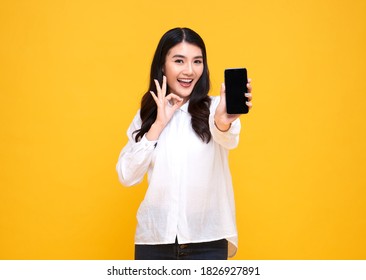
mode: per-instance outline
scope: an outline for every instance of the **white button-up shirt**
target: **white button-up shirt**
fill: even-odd
[[[138,223],[135,238],[135,244],[165,244],[174,243],[177,236],[180,244],[188,243],[205,242],[226,238],[229,242],[229,256],[235,255],[237,245],[237,235],[234,197],[228,159],[228,150],[237,147],[241,125],[239,119],[235,120],[227,132],[220,132],[214,124],[214,116],[220,97],[211,97],[212,101],[210,109],[209,123],[212,139],[208,144],[202,141],[195,133],[191,125],[191,116],[188,112],[188,102],[178,109],[160,135],[158,141],[148,141],[144,135],[139,142],[135,142],[133,132],[141,127],[141,119],[138,111],[127,132],[129,140],[126,146],[122,150],[116,167],[120,182],[127,187],[140,183],[143,179],[146,172],[148,175],[148,188],[137,214]]]

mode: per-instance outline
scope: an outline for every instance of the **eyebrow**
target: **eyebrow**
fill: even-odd
[[[173,58],[187,58],[183,55],[177,54],[172,57]],[[195,56],[194,59],[201,58],[199,59],[203,59],[203,56],[201,55],[199,56]]]

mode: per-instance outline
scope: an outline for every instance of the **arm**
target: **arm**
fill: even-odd
[[[228,149],[233,149],[238,145],[240,129],[241,129],[240,121],[239,117],[242,115],[231,114],[227,114],[226,110],[225,87],[224,82],[221,87],[220,97],[215,99],[213,106],[214,113],[211,112],[209,122],[211,133],[213,135],[213,139],[221,145]],[[252,106],[252,97],[251,93],[252,89],[250,82],[252,81],[249,79],[247,86],[248,92],[245,94],[249,101],[246,102],[246,104],[251,110]]]
[[[215,120],[215,112],[217,107],[220,102],[221,97],[215,97],[212,101],[212,107],[211,112],[209,118],[209,123],[210,131],[214,141],[222,146],[228,150],[236,148],[239,142],[239,136],[241,128],[241,124],[239,118],[235,120],[230,124],[226,130],[222,130],[217,124]]]
[[[166,78],[164,75],[162,87],[161,88],[157,80],[155,80],[157,90],[157,94],[150,92],[157,106],[157,118],[148,131],[138,143],[133,138],[133,132],[141,127],[142,122],[139,113],[135,117],[127,132],[129,139],[128,143],[121,152],[119,158],[116,168],[121,183],[127,186],[131,186],[141,182],[151,163],[153,152],[160,134],[169,122],[175,111],[177,109],[182,105],[183,99],[172,93],[166,95],[166,89],[167,87]]]
[[[127,133],[129,140],[128,142],[121,152],[116,166],[116,170],[118,174],[119,180],[123,185],[127,186],[131,186],[140,183],[143,179],[144,175],[147,171],[151,161],[153,152],[157,141],[150,141],[144,136],[139,142],[135,142],[133,136],[133,132],[141,127],[141,120],[138,112],[135,117],[128,130]]]

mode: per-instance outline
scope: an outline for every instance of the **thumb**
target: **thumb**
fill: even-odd
[[[225,83],[223,83],[221,84],[220,95],[220,104],[222,104],[221,106],[227,107],[226,106],[226,92]]]
[[[220,94],[221,98],[225,98],[225,83],[222,83],[221,85]]]

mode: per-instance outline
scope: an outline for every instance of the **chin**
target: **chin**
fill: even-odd
[[[178,93],[177,95],[184,99],[188,99],[187,98],[189,99],[192,93],[192,91],[188,93]]]

